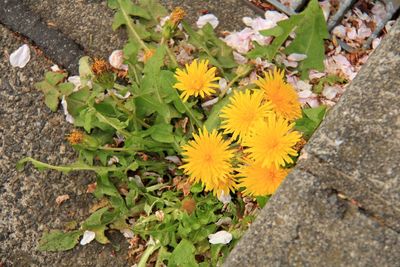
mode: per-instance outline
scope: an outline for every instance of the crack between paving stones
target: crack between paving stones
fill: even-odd
[[[339,199],[346,202],[351,205],[356,206],[359,213],[370,219],[374,221],[380,225],[397,233],[400,234],[400,230],[396,229],[385,222],[385,219],[377,215],[373,212],[364,207],[358,202],[350,197],[349,197],[342,193],[337,189],[333,187],[328,188],[332,190],[337,193],[336,194]],[[336,173],[348,179],[353,180],[352,177],[331,166],[327,166]],[[316,177],[320,176],[311,170],[300,166],[297,166],[299,170]],[[309,153],[309,157],[313,157],[320,163],[324,165],[329,163],[313,153]],[[397,211],[398,209],[394,207],[391,207]],[[375,197],[379,198],[378,196]]]

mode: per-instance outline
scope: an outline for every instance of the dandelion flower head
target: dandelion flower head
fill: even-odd
[[[291,156],[297,156],[297,151],[293,148],[301,138],[301,133],[292,130],[294,123],[289,123],[288,120],[274,114],[270,114],[265,120],[257,122],[251,130],[248,136],[244,140],[243,145],[246,146],[244,153],[248,153],[248,157],[256,162],[261,164],[262,167],[268,167],[273,165],[277,168],[283,166],[287,163],[293,163]]]
[[[214,129],[210,134],[205,127],[204,129],[199,131],[199,134],[193,134],[194,140],[192,140],[182,147],[184,156],[183,160],[184,164],[179,167],[183,169],[185,174],[189,176],[189,181],[202,183],[205,187],[205,191],[212,191],[216,192],[221,188],[226,191],[226,187],[223,185],[230,185],[232,176],[231,174],[233,169],[231,163],[231,159],[233,158],[234,154],[233,150],[229,149],[229,142],[224,140],[222,136]]]
[[[252,94],[250,89],[244,92],[240,92],[234,91],[233,95],[230,99],[230,103],[224,107],[221,111],[222,124],[221,128],[225,128],[224,133],[232,133],[232,138],[235,139],[239,136],[239,141],[248,134],[249,130],[254,123],[266,117],[271,111],[271,106],[268,102],[264,104],[264,95],[262,91],[256,89]]]
[[[185,102],[191,95],[196,97],[199,95],[203,98],[212,94],[215,93],[215,88],[219,88],[219,85],[213,82],[220,79],[219,77],[215,77],[216,68],[214,67],[208,69],[209,60],[202,60],[198,61],[196,58],[190,65],[186,63],[185,70],[177,69],[175,75],[177,82],[173,87],[181,91],[181,97]]]
[[[259,196],[264,196],[273,194],[287,175],[289,170],[274,166],[267,167],[263,167],[260,163],[256,163],[249,159],[245,159],[244,164],[238,168],[238,172],[237,176],[241,177],[239,181],[238,187],[243,187],[245,188],[243,192],[244,195],[249,195],[254,197]]]
[[[284,70],[280,71],[275,68],[274,71],[264,72],[265,78],[260,78],[254,83],[264,91],[266,100],[268,100],[271,104],[273,109],[278,115],[282,116],[290,121],[292,121],[301,117],[301,105],[298,99],[297,93],[291,85],[287,83],[283,80],[284,76]]]

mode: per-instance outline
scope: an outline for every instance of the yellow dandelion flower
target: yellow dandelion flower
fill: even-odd
[[[173,87],[181,91],[182,91],[181,97],[185,102],[191,96],[197,97],[199,94],[203,99],[207,94],[207,96],[215,93],[215,88],[218,88],[219,85],[212,82],[219,80],[221,78],[215,76],[216,68],[214,67],[208,69],[208,60],[202,60],[200,61],[194,60],[190,65],[186,64],[186,70],[178,69],[177,68],[175,76],[178,81]]]
[[[289,123],[288,120],[274,114],[270,114],[265,120],[257,122],[254,127],[252,127],[248,136],[244,140],[243,145],[247,147],[244,152],[249,154],[249,157],[257,163],[261,163],[262,167],[268,167],[272,165],[276,167],[283,166],[287,163],[294,163],[290,156],[297,156],[297,151],[293,147],[301,138],[301,133],[292,130],[294,123]]]
[[[212,191],[220,189],[224,189],[223,184],[230,184],[231,180],[231,173],[233,169],[231,164],[231,160],[234,155],[234,151],[229,149],[229,142],[224,140],[220,134],[214,129],[210,134],[205,128],[197,134],[193,134],[194,140],[188,142],[188,144],[183,146],[183,159],[184,165],[180,166],[183,170],[185,174],[189,176],[189,181],[194,182],[199,182],[205,185],[205,191]]]
[[[263,167],[260,163],[256,163],[252,161],[247,159],[241,167],[239,167],[237,176],[241,178],[238,187],[243,187],[245,188],[243,192],[244,195],[261,196],[270,195],[274,193],[289,172],[289,170],[274,166],[267,167]]]
[[[271,103],[274,111],[279,115],[291,121],[292,121],[301,117],[301,105],[298,99],[298,95],[291,85],[287,83],[283,80],[284,76],[284,71],[279,71],[278,69],[274,69],[274,72],[264,72],[265,78],[260,78],[255,82],[260,88],[264,90],[265,94],[265,98]]]
[[[222,123],[221,128],[225,128],[224,133],[232,133],[232,138],[235,140],[239,135],[239,142],[248,134],[249,130],[254,123],[259,120],[265,118],[271,111],[271,107],[269,103],[264,104],[263,98],[264,96],[262,91],[258,90],[254,91],[251,95],[251,90],[247,90],[244,92],[239,92],[235,91],[233,95],[230,99],[230,103],[224,107],[221,111],[220,117],[222,118]]]
[[[229,195],[230,190],[231,191],[233,192],[237,186],[236,181],[233,177],[228,177],[230,178],[223,180],[225,181],[220,181],[213,186],[213,194],[217,196],[218,197],[222,195],[222,194],[227,195]]]

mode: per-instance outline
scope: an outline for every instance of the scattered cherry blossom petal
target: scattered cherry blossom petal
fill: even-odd
[[[293,53],[291,54],[286,58],[290,61],[301,61],[307,58],[307,55],[303,54]]]
[[[81,81],[80,76],[71,76],[69,77],[68,77],[67,81],[71,83],[75,86],[73,90],[74,92],[78,91],[81,88],[82,84],[81,86]]]
[[[11,54],[9,60],[11,65],[14,67],[24,68],[29,61],[31,57],[30,54],[30,50],[28,45],[27,44],[23,44],[25,45],[20,46],[17,50],[12,53]]]
[[[229,46],[236,50],[238,52],[244,54],[248,52],[252,46],[251,42],[251,38],[253,34],[253,30],[249,28],[246,28],[239,32],[233,32],[228,35],[223,39],[227,44]]]
[[[217,98],[214,98],[203,103],[200,105],[204,108],[207,107],[212,106],[218,102],[219,98],[220,97],[215,97]]]
[[[62,71],[61,70],[58,65],[55,64],[50,67],[51,71],[56,72]]]
[[[346,32],[347,32],[345,27],[343,25],[339,25],[334,28],[333,27],[332,34],[342,39],[344,39],[346,36]]]
[[[224,204],[228,204],[231,202],[231,198],[232,199],[230,194],[228,193],[229,194],[225,194],[223,190],[222,190],[220,195],[218,196],[218,200],[222,202]]]
[[[241,54],[235,51],[233,51],[233,56],[236,63],[241,64],[246,64],[248,61],[248,59]]]
[[[222,230],[223,231],[219,231],[214,234],[212,234],[208,235],[209,241],[212,244],[228,244],[232,239],[232,234],[226,231]]]
[[[117,156],[113,156],[108,160],[107,165],[109,166],[113,165],[117,163],[119,163],[119,158]]]
[[[372,48],[375,49],[378,47],[381,42],[382,38],[375,38],[372,42]]]
[[[134,238],[134,234],[132,230],[128,229],[123,229],[119,231],[123,234],[123,235],[125,238],[130,239]]]
[[[166,156],[165,159],[178,165],[182,164],[182,163],[179,157],[175,156]]]
[[[330,4],[329,0],[327,0],[319,2],[319,4],[323,12],[325,20],[326,21],[328,20],[330,13],[331,4]]]
[[[109,62],[111,66],[117,69],[124,70],[128,70],[128,66],[125,64],[123,64],[124,58],[124,54],[122,50],[114,50],[111,54],[109,58]]]
[[[67,194],[63,194],[65,195],[61,195],[56,198],[56,200],[55,200],[57,205],[60,205],[64,202],[70,199],[70,196]]]
[[[309,74],[309,78],[310,80],[317,79],[324,77],[327,74],[323,72],[319,72],[317,71],[311,70]]]
[[[62,97],[61,104],[63,108],[64,113],[66,121],[72,124],[74,123],[74,119],[70,113],[69,115],[68,109],[68,105],[64,95]]]
[[[85,231],[82,238],[80,242],[81,245],[85,245],[89,243],[95,239],[95,232],[86,230]]]
[[[323,96],[329,100],[331,100],[335,98],[339,91],[337,87],[335,86],[327,86],[323,89],[322,94]]]
[[[211,14],[207,14],[199,17],[196,23],[197,27],[199,28],[203,28],[207,23],[211,24],[211,25],[214,29],[218,26],[219,22],[218,18],[215,15]]]

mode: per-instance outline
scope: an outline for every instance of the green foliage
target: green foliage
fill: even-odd
[[[316,108],[306,108],[302,110],[303,114],[302,118],[301,118],[296,121],[295,128],[297,130],[303,132],[304,137],[307,139],[311,137],[311,136],[318,127],[323,119],[326,112],[326,107],[324,106],[320,106]]]
[[[59,230],[53,230],[49,232],[44,234],[39,244],[38,249],[41,251],[64,251],[72,249],[78,242],[79,237],[83,234],[83,232],[79,230],[69,232],[65,233]]]
[[[240,79],[248,76],[256,67],[253,62],[238,66],[233,57],[233,50],[218,37],[211,25],[206,25],[201,29],[195,30],[182,20],[183,31],[167,22],[161,32],[154,29],[166,14],[165,9],[154,0],[108,0],[109,7],[115,10],[113,30],[126,27],[129,39],[123,50],[128,70],[124,79],[117,70],[107,70],[101,73],[92,71],[91,61],[87,56],[79,60],[80,87],[76,92],[72,83],[65,82],[66,74],[49,72],[45,74],[45,79],[35,85],[45,94],[45,103],[51,110],[56,111],[60,100],[64,98],[74,122],[74,126],[81,129],[81,140],[71,143],[79,156],[75,163],[64,166],[55,166],[27,157],[17,162],[17,168],[21,170],[28,161],[40,170],[52,169],[66,173],[72,171],[92,171],[97,176],[96,185],[92,193],[98,202],[91,209],[91,214],[84,222],[71,224],[69,233],[56,230],[44,234],[38,248],[43,251],[61,251],[73,248],[85,230],[94,232],[96,241],[102,244],[110,243],[105,233],[109,229],[133,231],[135,235],[149,242],[137,266],[144,267],[152,254],[157,250],[157,266],[219,266],[254,218],[257,209],[249,212],[246,204],[239,195],[233,196],[230,204],[224,204],[213,195],[205,192],[202,183],[188,184],[180,167],[181,163],[167,156],[181,155],[181,146],[192,138],[192,134],[205,126],[209,131],[220,128],[220,111],[229,101],[230,96],[222,92],[218,95],[219,101],[208,110],[201,108],[201,100],[190,98],[188,102],[183,102],[174,86],[177,82],[174,74],[178,63],[170,39],[179,44],[185,33],[189,36],[187,42],[196,47],[193,56],[209,60],[210,64],[218,68],[218,75],[226,78],[232,90],[242,90],[250,87],[240,86]],[[248,56],[252,57],[265,56],[272,60],[292,31],[296,33],[296,37],[285,52],[306,54],[308,58],[300,64],[301,75],[306,75],[309,69],[320,69],[323,56],[323,40],[326,36],[326,26],[316,0],[312,0],[304,12],[278,24],[278,26],[262,33],[276,37],[271,45],[265,47],[257,46]],[[325,107],[303,110],[303,118],[296,121],[296,129],[303,132],[307,139],[315,130],[325,115]],[[232,233],[233,239],[229,245],[210,245],[208,235],[224,229]],[[317,90],[327,84],[342,82],[335,77],[328,76],[320,80],[313,90]],[[270,197],[256,197],[257,205],[262,208]],[[145,60],[138,60],[140,54],[151,55]],[[198,262],[197,256],[203,257],[203,262]]]
[[[328,39],[329,35],[322,10],[319,5],[317,0],[311,0],[306,9],[302,12],[300,14],[292,15],[289,19],[278,22],[278,26],[272,29],[261,31],[262,34],[266,36],[273,36],[275,37],[272,43],[267,46],[262,46],[256,45],[256,48],[247,55],[253,59],[259,56],[266,57],[270,60],[274,58],[277,52],[288,38],[290,34],[294,32],[296,36],[290,44],[284,51],[286,54],[297,53],[307,55],[307,58],[300,62],[299,71],[300,69],[303,78],[308,77],[309,70],[313,69],[322,71],[324,68],[323,61],[325,56],[324,49],[324,39]]]
[[[63,83],[63,82],[67,75],[64,73],[46,72],[44,80],[35,84],[35,87],[43,92],[45,96],[45,103],[52,111],[56,111],[58,107],[59,101],[62,95],[69,95],[72,91],[75,86],[71,83]]]
[[[322,92],[323,90],[325,85],[331,85],[338,84],[338,83],[342,84],[346,82],[346,79],[340,77],[336,75],[329,75],[320,79],[319,79],[318,83],[313,86],[313,92],[317,94],[323,93]]]

